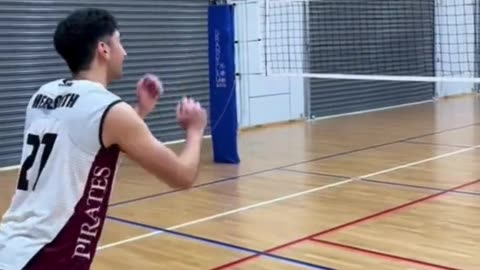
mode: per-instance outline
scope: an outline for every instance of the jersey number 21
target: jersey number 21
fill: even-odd
[[[32,134],[28,134],[27,139],[27,144],[33,147],[32,151],[22,164],[17,185],[17,189],[27,191],[29,188],[29,183],[32,179],[27,179],[27,173],[38,160],[38,154],[41,143],[45,145],[43,152],[41,155],[40,162],[39,170],[33,186],[31,190],[35,190],[36,187],[41,174],[45,166],[52,151],[55,142],[58,134],[48,133],[41,138],[37,135]]]

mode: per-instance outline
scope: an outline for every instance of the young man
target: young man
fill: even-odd
[[[32,97],[27,107],[23,153],[17,188],[10,206],[0,225],[0,270],[26,270],[55,269],[86,270],[90,268],[102,230],[115,175],[120,150],[147,170],[172,187],[189,188],[197,177],[202,138],[206,122],[206,112],[198,103],[191,99],[184,98],[177,108],[177,121],[186,131],[187,140],[183,153],[178,156],[153,136],[142,119],[152,111],[162,90],[159,80],[152,76],[141,79],[137,86],[138,105],[136,109],[123,102],[119,97],[107,90],[108,83],[121,77],[123,61],[126,53],[121,43],[116,21],[107,11],[99,9],[82,9],[76,11],[58,24],[54,37],[55,48],[68,65],[73,75],[73,79],[60,79],[43,85]]]

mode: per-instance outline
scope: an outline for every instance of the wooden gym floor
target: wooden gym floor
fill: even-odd
[[[239,166],[213,164],[208,139],[205,144],[200,178],[195,187],[187,191],[173,191],[130,162],[123,162],[113,196],[105,229],[93,268],[98,270],[165,269],[270,269],[274,270],[315,269],[480,269],[480,148],[480,99],[474,95],[382,111],[304,123],[295,123],[249,130],[241,133],[239,143],[242,162]],[[0,213],[5,212],[16,181],[16,171],[0,172]]]

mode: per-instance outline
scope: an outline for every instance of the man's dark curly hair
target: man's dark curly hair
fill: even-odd
[[[108,42],[108,38],[114,34],[118,27],[117,22],[113,15],[104,9],[92,8],[78,9],[61,21],[58,24],[54,34],[54,45],[57,52],[66,62],[72,73],[76,74],[81,71],[88,69],[94,57],[98,42],[101,41]]]

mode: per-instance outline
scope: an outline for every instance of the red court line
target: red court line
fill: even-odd
[[[417,260],[403,257],[389,254],[375,251],[356,247],[317,239],[310,239],[308,240],[320,245],[326,245],[340,249],[349,251],[354,253],[367,255],[371,257],[376,257],[390,261],[394,261],[399,262],[404,264],[407,263],[414,266],[422,266],[423,268],[427,267],[427,269],[436,270],[461,270],[456,268],[452,268],[427,262]]]
[[[459,189],[474,185],[480,182],[480,179],[449,189],[412,201],[368,216],[343,224],[321,232],[298,239],[264,251],[264,253],[271,253],[294,245],[309,239],[339,231],[343,229],[348,228],[352,226],[362,224],[368,221],[375,220],[375,219],[408,207],[433,199]],[[255,255],[252,255],[223,265],[212,269],[213,270],[220,270],[227,269],[233,266],[241,264],[259,257],[259,253]]]

